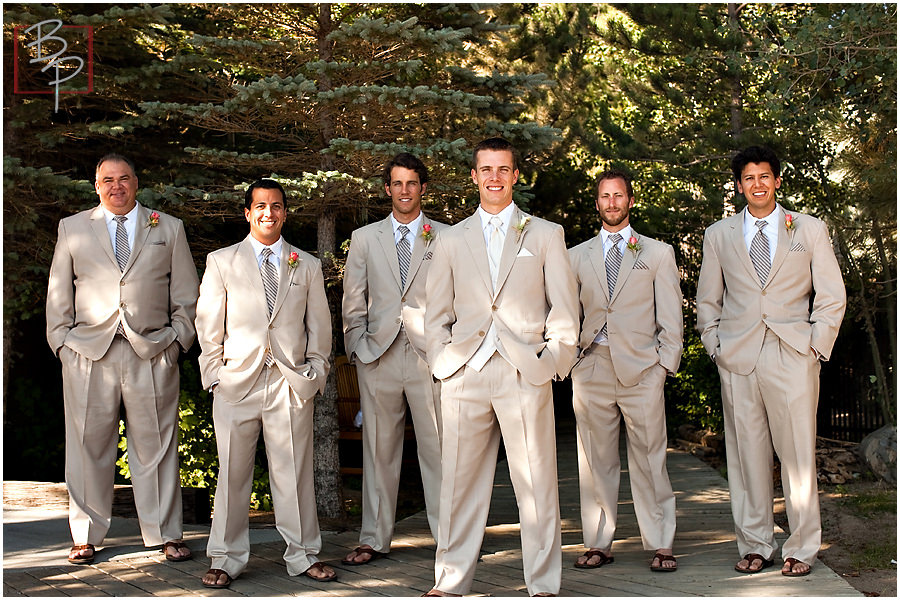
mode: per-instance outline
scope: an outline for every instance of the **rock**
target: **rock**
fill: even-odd
[[[897,428],[893,425],[887,425],[866,436],[860,444],[858,451],[862,462],[877,476],[892,484],[896,484],[897,462]]]

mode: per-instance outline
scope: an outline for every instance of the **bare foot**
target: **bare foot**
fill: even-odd
[[[343,564],[358,565],[366,564],[377,558],[381,557],[383,554],[374,550],[371,546],[363,545],[358,547],[349,554],[342,560]]]
[[[68,562],[75,564],[90,564],[94,561],[95,549],[92,544],[85,544],[83,545],[75,545],[70,549],[70,553],[68,555]]]
[[[811,569],[810,565],[793,558],[787,558],[782,569],[782,574],[788,576],[800,576],[807,575]]]
[[[454,594],[446,592],[441,591],[433,587],[430,591],[422,595],[425,597],[459,597],[461,594]]]
[[[670,547],[657,550],[651,562],[650,569],[673,569],[677,568],[677,562],[674,560],[660,560],[659,554],[665,557],[673,556],[673,551]]]
[[[232,578],[224,571],[220,569],[210,569],[202,576],[201,581],[205,587],[216,588],[227,588],[232,581]]]
[[[171,540],[165,543],[163,547],[163,552],[168,560],[177,562],[190,559],[193,556],[191,551],[185,543],[180,539],[176,540]]]
[[[613,560],[613,556],[610,551],[605,551],[595,548],[591,548],[590,550],[576,560],[576,566],[591,567],[599,567],[614,561]]]

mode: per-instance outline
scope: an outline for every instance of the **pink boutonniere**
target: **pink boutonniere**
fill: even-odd
[[[421,236],[426,243],[426,246],[433,239],[432,228],[431,224],[423,224]]]
[[[154,227],[158,226],[160,217],[158,213],[154,211],[149,216],[147,223],[147,227]]]
[[[292,269],[296,267],[299,261],[299,255],[295,252],[291,252],[289,256],[288,262],[288,266]]]
[[[641,250],[641,246],[638,242],[637,238],[635,236],[631,236],[628,241],[626,245],[627,249],[631,250],[635,254]]]
[[[785,217],[785,226],[787,231],[791,231],[795,229],[795,226],[792,215],[788,214]]]

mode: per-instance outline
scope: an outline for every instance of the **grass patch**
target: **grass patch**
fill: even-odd
[[[849,492],[842,486],[838,486],[836,491],[841,494],[841,505],[852,509],[861,516],[865,517],[869,517],[877,513],[893,513],[897,511],[896,489],[876,490],[869,492],[861,492],[855,493]]]
[[[851,554],[851,564],[855,570],[878,569],[889,569],[893,568],[890,561],[896,557],[896,546],[893,540],[888,540],[878,544],[874,543],[870,544],[863,550],[859,552],[855,552]]]

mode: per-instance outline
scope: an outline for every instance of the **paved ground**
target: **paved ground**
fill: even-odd
[[[227,590],[206,590],[198,581],[209,565],[203,552],[209,527],[187,526],[185,538],[198,556],[194,561],[167,563],[159,552],[147,551],[140,543],[135,519],[114,519],[107,545],[98,551],[98,560],[91,566],[73,566],[65,560],[70,542],[65,511],[58,508],[17,510],[4,506],[3,545],[3,594],[11,596],[419,596],[433,584],[434,547],[423,512],[398,523],[391,555],[367,566],[345,568],[338,560],[356,545],[356,532],[323,533],[323,551],[319,557],[335,566],[340,581],[321,585],[307,578],[287,576],[281,557],[285,547],[274,527],[251,531],[252,555],[247,571]],[[756,575],[742,575],[732,570],[737,557],[726,482],[698,458],[670,449],[668,467],[677,498],[678,529],[675,551],[680,567],[675,573],[652,573],[648,568],[650,553],[642,550],[630,498],[627,473],[623,473],[614,564],[595,570],[580,570],[570,566],[583,551],[578,506],[578,488],[574,428],[561,424],[558,441],[563,551],[564,555],[561,596],[858,596],[862,595],[820,562],[809,577],[785,578],[775,568]],[[490,516],[472,595],[525,596],[517,513],[505,461],[498,465]]]

